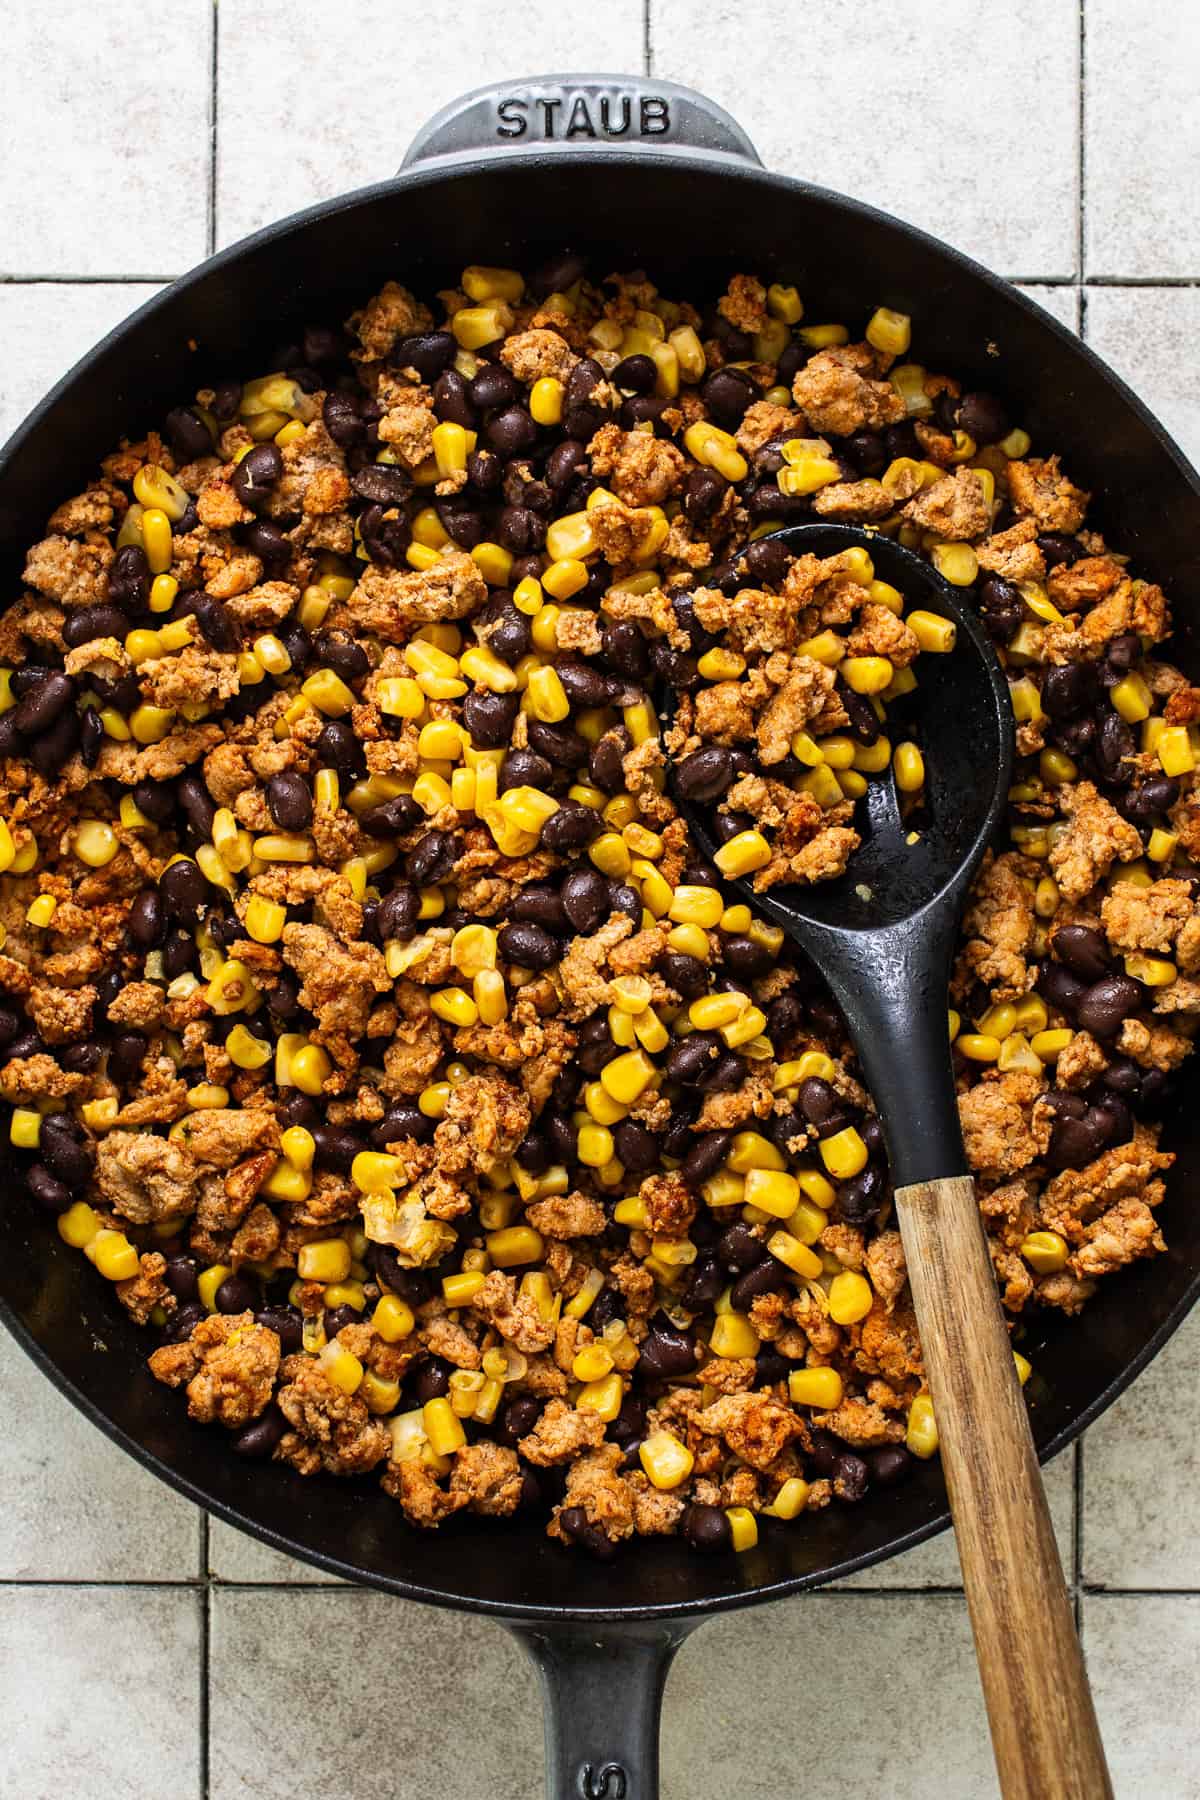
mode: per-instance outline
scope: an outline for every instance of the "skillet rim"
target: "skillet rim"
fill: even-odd
[[[527,174],[569,166],[601,173],[625,166],[650,175],[659,165],[836,208],[865,227],[900,233],[917,249],[1018,308],[1070,358],[1091,369],[1145,428],[1200,502],[1200,474],[1149,408],[1093,349],[1023,291],[970,256],[915,225],[834,190],[737,160],[664,145],[649,151],[560,145],[549,153],[534,148],[464,154],[410,169],[284,216],[199,263],[152,295],[94,345],[53,385],[0,448],[0,480],[53,407],[92,372],[119,342],[169,309],[183,293],[222,270],[234,268],[249,252],[273,246],[322,220],[373,204],[401,191],[451,184],[457,176]],[[132,1436],[70,1379],[0,1292],[0,1320],[58,1391],[110,1439],[159,1479],[203,1509],[271,1547],[352,1584],[374,1588],[419,1603],[470,1611],[502,1621],[548,1626],[554,1623],[696,1622],[708,1616],[812,1590],[878,1564],[943,1532],[951,1522],[946,1508],[885,1544],[802,1574],[784,1576],[757,1587],[677,1601],[646,1602],[623,1606],[580,1607],[554,1602],[504,1601],[460,1593],[372,1570],[300,1544],[243,1513],[167,1463]],[[1073,1441],[1123,1393],[1165,1345],[1200,1297],[1200,1260],[1175,1305],[1138,1350],[1092,1400],[1036,1450],[1043,1464]]]

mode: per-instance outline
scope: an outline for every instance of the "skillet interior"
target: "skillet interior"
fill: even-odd
[[[57,501],[76,490],[122,434],[137,436],[214,373],[260,373],[269,350],[305,320],[341,316],[390,276],[424,292],[452,283],[465,261],[524,265],[565,244],[590,250],[594,274],[643,264],[670,295],[712,294],[738,268],[798,284],[810,317],[861,321],[877,302],[914,314],[918,352],[929,363],[1005,393],[1036,444],[1062,449],[1073,477],[1104,495],[1093,516],[1173,598],[1181,628],[1177,658],[1197,676],[1188,611],[1200,574],[1200,485],[1191,469],[1129,392],[1048,316],[961,256],[872,210],[758,171],[605,150],[421,171],[298,216],[227,252],[145,307],[64,379],[15,437],[0,460],[0,564],[9,596],[18,593],[21,557]],[[143,1364],[147,1344],[82,1257],[60,1244],[49,1221],[19,1193],[6,1145],[0,1155],[8,1193],[0,1215],[0,1302],[8,1320],[48,1374],[113,1437],[197,1501],[277,1545],[343,1575],[426,1600],[533,1618],[563,1611],[595,1617],[702,1611],[818,1584],[886,1556],[946,1525],[940,1471],[924,1466],[910,1485],[857,1508],[832,1507],[794,1527],[771,1527],[750,1555],[701,1561],[670,1540],[636,1540],[612,1566],[562,1554],[537,1525],[456,1520],[435,1534],[414,1533],[375,1485],[306,1481],[281,1468],[242,1464],[187,1419],[177,1397],[153,1382]],[[1179,1115],[1165,1140],[1180,1155],[1163,1219],[1169,1254],[1108,1279],[1079,1320],[1040,1322],[1023,1345],[1035,1363],[1032,1421],[1042,1452],[1061,1446],[1118,1393],[1175,1327],[1200,1289],[1200,1216],[1187,1204],[1200,1164],[1200,1125]]]

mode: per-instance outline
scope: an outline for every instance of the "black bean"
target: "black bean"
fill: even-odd
[[[38,1032],[29,1029],[11,1042],[6,1048],[5,1059],[23,1059],[46,1052],[46,1047]]]
[[[231,423],[239,411],[243,390],[241,382],[230,379],[223,379],[214,384],[212,405],[211,409],[218,422],[224,424]]]
[[[618,1159],[629,1173],[645,1174],[657,1166],[660,1154],[660,1144],[658,1138],[644,1124],[632,1119],[624,1119],[614,1127],[614,1143]]]
[[[636,930],[641,929],[642,915],[642,905],[639,893],[632,886],[613,880],[609,884],[609,904],[613,913],[624,913],[630,920]]]
[[[556,664],[557,674],[572,707],[599,708],[608,704],[620,688],[620,684],[583,660],[572,657],[561,657]]]
[[[44,1164],[39,1162],[30,1166],[25,1175],[27,1188],[31,1195],[44,1210],[55,1215],[63,1213],[72,1203],[72,1193],[66,1184],[55,1176]]]
[[[501,659],[514,665],[531,649],[532,641],[529,621],[514,605],[511,594],[503,592],[494,596],[481,611],[476,621],[478,637]]]
[[[854,692],[838,675],[835,679],[835,691],[847,714],[850,733],[860,744],[867,745],[874,744],[879,736],[879,722],[867,698]],[[781,778],[777,769],[776,778]]]
[[[724,1510],[716,1505],[690,1503],[685,1511],[681,1525],[682,1534],[690,1549],[701,1554],[718,1554],[728,1552],[733,1548],[732,1528]]]
[[[486,691],[473,691],[464,698],[462,715],[463,723],[477,747],[494,748],[507,744],[519,705],[519,696],[515,694],[497,694]]]
[[[641,395],[651,393],[656,385],[658,374],[657,366],[651,356],[641,353],[636,353],[622,359],[612,371],[610,378],[618,388]]]
[[[323,406],[323,421],[328,434],[340,448],[349,449],[365,443],[368,429],[356,401],[352,396],[336,390],[327,393]]]
[[[787,1267],[772,1256],[767,1255],[756,1265],[738,1278],[731,1290],[731,1304],[736,1310],[744,1312],[748,1311],[754,1299],[767,1293],[786,1289],[788,1273]]]
[[[560,894],[563,909],[570,923],[579,934],[588,935],[595,931],[608,911],[608,885],[606,879],[595,868],[581,867],[571,871],[563,881]]]
[[[530,717],[528,725],[528,737],[530,745],[557,767],[573,771],[579,768],[589,759],[588,743],[577,731],[565,724],[551,724]]]
[[[378,934],[381,942],[409,938],[416,929],[420,910],[420,897],[414,889],[401,883],[380,901],[376,918]]]
[[[0,1047],[4,1047],[10,1044],[17,1036],[20,1026],[20,1021],[17,1014],[11,1009],[3,1006],[0,1010]]]
[[[198,1290],[198,1266],[195,1258],[181,1253],[167,1260],[164,1275],[167,1286],[179,1302],[186,1302],[196,1298]]]
[[[236,465],[231,478],[231,486],[243,506],[257,513],[266,503],[283,474],[283,461],[280,449],[273,443],[265,442],[254,445]]]
[[[687,801],[706,802],[717,798],[727,790],[733,778],[732,762],[729,750],[717,745],[709,745],[684,757],[675,767],[676,781],[680,795]]]
[[[542,970],[552,967],[559,959],[559,947],[554,938],[542,927],[526,921],[503,926],[498,934],[498,947],[505,960],[524,968]]]
[[[1123,1021],[1142,1004],[1144,991],[1139,983],[1122,974],[1109,974],[1087,988],[1078,1003],[1076,1013],[1079,1028],[1102,1040],[1115,1037]]]
[[[421,1142],[427,1141],[433,1136],[435,1122],[420,1111],[415,1102],[398,1100],[391,1105],[382,1119],[371,1128],[371,1142],[376,1149],[383,1149],[389,1143],[408,1138]]]
[[[734,934],[723,939],[721,953],[723,965],[741,978],[750,979],[764,975],[774,966],[775,957],[767,947],[749,936]]]
[[[732,1052],[727,1052],[721,1055],[705,1076],[700,1085],[706,1093],[721,1092],[731,1092],[740,1087],[747,1073],[747,1067],[743,1059]]]
[[[1046,1159],[1050,1167],[1059,1170],[1084,1168],[1100,1154],[1104,1146],[1104,1132],[1097,1122],[1086,1117],[1081,1119],[1062,1117],[1056,1119],[1052,1129]]]
[[[136,545],[127,545],[118,550],[109,569],[107,580],[107,596],[110,603],[126,612],[142,611],[148,603],[151,577],[147,558],[143,549]]]
[[[960,428],[982,445],[993,443],[1006,436],[1009,429],[1008,417],[1002,404],[996,396],[984,391],[972,391],[963,395],[958,407],[958,421]]]
[[[174,456],[179,463],[185,464],[213,454],[215,447],[208,427],[192,407],[183,406],[173,409],[166,415],[165,428]]]
[[[505,1406],[498,1422],[498,1436],[501,1442],[515,1449],[519,1439],[527,1436],[534,1430],[542,1410],[542,1402],[532,1395],[520,1395]]]
[[[344,774],[352,774],[359,763],[359,745],[352,728],[343,721],[335,720],[325,725],[317,739],[315,747],[316,756],[321,766],[333,768]]]
[[[313,820],[313,801],[311,792],[303,777],[293,770],[284,770],[270,777],[266,787],[267,804],[273,821],[284,832],[301,832],[306,830]]]
[[[1136,745],[1131,728],[1115,710],[1105,709],[1100,718],[1098,735],[1095,741],[1095,755],[1104,778],[1113,785],[1128,786],[1134,777],[1128,760],[1136,754]]]
[[[171,864],[160,878],[159,889],[168,917],[185,922],[195,921],[208,896],[208,884],[194,861],[184,859]]]
[[[419,806],[410,796],[401,794],[367,809],[360,817],[360,826],[369,836],[385,838],[403,836],[415,828],[421,821],[423,815]]]
[[[494,409],[514,406],[521,396],[521,387],[510,372],[501,363],[483,363],[469,385],[468,391],[472,405],[481,412],[488,412]]]
[[[630,748],[632,741],[624,726],[603,733],[588,753],[588,769],[591,782],[607,794],[616,794],[622,791],[624,784],[623,758]]]
[[[575,1058],[576,1065],[587,1075],[598,1075],[604,1066],[618,1054],[618,1048],[610,1035],[605,1017],[600,1015],[585,1022],[579,1033]]]
[[[1070,566],[1084,554],[1083,548],[1075,537],[1063,533],[1050,532],[1037,535],[1036,542],[1048,567],[1052,568],[1061,565]]]
[[[1139,786],[1128,791],[1118,803],[1119,808],[1126,817],[1138,823],[1148,823],[1156,817],[1165,813],[1178,801],[1180,790],[1178,781],[1171,777],[1159,776],[1143,781]]]
[[[140,1078],[143,1063],[148,1046],[144,1035],[136,1031],[122,1030],[114,1036],[108,1057],[108,1071],[110,1078],[120,1086],[128,1086]]]
[[[889,457],[883,441],[878,432],[863,430],[852,434],[842,442],[840,447],[854,464],[859,474],[868,477],[879,477],[888,465]]]
[[[13,719],[16,730],[25,737],[35,737],[49,730],[75,699],[75,682],[64,673],[51,672],[46,674],[20,701],[14,712]]]
[[[809,1453],[809,1460],[813,1473],[821,1478],[828,1479],[833,1475],[836,1460],[844,1448],[842,1441],[826,1428],[810,1427],[811,1449]]]
[[[693,522],[698,523],[711,518],[719,508],[729,485],[716,471],[702,468],[693,468],[688,474],[683,491],[683,509],[687,518]]]
[[[579,255],[566,251],[561,251],[553,254],[540,264],[528,281],[529,290],[535,298],[544,299],[551,294],[564,292],[581,279],[586,271],[586,260]]]
[[[859,1226],[864,1225],[874,1218],[882,1204],[885,1192],[884,1178],[878,1167],[872,1166],[839,1185],[838,1204],[842,1219],[849,1224]]]
[[[253,1310],[259,1297],[255,1285],[242,1275],[231,1274],[218,1286],[215,1297],[217,1311],[224,1314],[233,1314]]]
[[[554,493],[559,493],[570,485],[580,473],[587,470],[588,462],[586,445],[578,440],[570,438],[554,447],[547,458],[544,471],[544,480]]]
[[[719,425],[728,430],[737,429],[749,407],[757,399],[757,391],[749,377],[738,370],[726,367],[718,370],[708,377],[701,389],[701,396],[709,413]]]
[[[696,1030],[673,1045],[666,1060],[665,1071],[669,1079],[684,1085],[693,1085],[699,1082],[713,1065],[723,1050],[722,1040],[715,1031]]]
[[[272,1402],[261,1415],[244,1426],[233,1435],[231,1446],[235,1454],[251,1460],[264,1460],[269,1459],[290,1426],[277,1405]]]
[[[321,664],[328,667],[348,683],[356,682],[368,674],[370,667],[369,657],[363,647],[346,633],[338,631],[322,631],[316,637],[313,645],[314,651]]]
[[[197,838],[207,842],[210,838],[217,809],[203,781],[195,775],[185,775],[180,778],[176,787],[177,800]]]
[[[829,1083],[820,1078],[810,1077],[801,1083],[797,1093],[798,1104],[806,1120],[811,1124],[818,1125],[829,1119],[838,1105],[837,1095]]]
[[[521,786],[529,786],[545,789],[553,778],[553,767],[547,759],[528,749],[515,749],[508,752],[502,761],[498,775],[498,788],[501,793]]]
[[[546,883],[530,883],[520,890],[510,905],[510,916],[514,921],[533,924],[559,936],[571,936],[571,927],[558,892]]]
[[[1113,1093],[1129,1099],[1136,1096],[1142,1081],[1142,1075],[1136,1064],[1126,1057],[1119,1057],[1112,1060],[1100,1079],[1102,1086]]]
[[[165,1341],[179,1343],[188,1341],[196,1327],[207,1315],[205,1308],[198,1300],[180,1305],[166,1323],[165,1330]]]
[[[291,545],[278,526],[268,521],[256,520],[245,528],[243,540],[247,548],[262,561],[268,574],[277,574],[285,568],[291,557]]]
[[[1054,952],[1069,969],[1087,983],[1096,982],[1109,972],[1110,962],[1107,943],[1102,933],[1093,928],[1077,924],[1066,924],[1056,929],[1051,941]]]
[[[864,1456],[871,1484],[888,1487],[896,1485],[910,1477],[916,1465],[916,1460],[908,1450],[899,1445],[885,1445],[866,1451]]]
[[[69,1046],[62,1051],[60,1059],[63,1067],[68,1073],[79,1074],[92,1074],[98,1068],[103,1054],[102,1047],[96,1042]]]
[[[359,1323],[360,1315],[357,1309],[347,1303],[325,1310],[323,1324],[328,1338],[332,1340],[346,1326]]]
[[[1046,960],[1039,966],[1035,989],[1047,1002],[1062,1012],[1073,1022],[1076,1018],[1077,1009],[1087,985],[1063,965]]]
[[[63,642],[72,649],[100,637],[113,637],[122,642],[129,628],[127,616],[117,606],[100,604],[75,609],[69,614],[62,629]]]
[[[680,1172],[686,1182],[693,1188],[699,1188],[721,1168],[732,1144],[732,1133],[728,1131],[715,1131],[702,1134],[697,1137],[683,1160]]]
[[[99,714],[92,705],[85,707],[79,715],[80,725],[80,754],[85,767],[94,768],[99,758],[105,735]]]
[[[181,929],[176,929],[167,936],[162,949],[164,973],[172,980],[192,967],[197,953],[197,948],[191,933]]]
[[[706,990],[708,983],[708,970],[706,965],[698,959],[685,953],[670,951],[663,957],[660,967],[663,979],[685,999],[696,999]]]
[[[1076,663],[1046,669],[1041,688],[1042,706],[1053,719],[1065,719],[1075,716],[1087,706],[1091,698],[1090,686],[1084,665]]]
[[[449,1378],[452,1371],[451,1365],[438,1356],[431,1356],[417,1368],[414,1383],[414,1393],[419,1404],[423,1405],[435,1398],[444,1397],[449,1390]]]
[[[1007,643],[1019,627],[1023,616],[1023,603],[1019,589],[1012,583],[995,574],[986,577],[980,584],[979,595],[985,627],[994,641]]]
[[[59,1115],[52,1115],[44,1121],[40,1137],[40,1148],[46,1163],[54,1175],[74,1192],[87,1185],[92,1173],[92,1158],[84,1144],[80,1142],[68,1125],[55,1128],[50,1121]]]
[[[472,488],[482,494],[490,494],[501,486],[504,465],[499,457],[489,450],[481,449],[469,453],[467,461],[468,482]]]
[[[638,1369],[643,1379],[654,1382],[689,1375],[694,1372],[699,1354],[695,1340],[689,1331],[678,1327],[660,1310],[651,1319],[648,1333],[642,1343]]]
[[[545,541],[545,523],[537,511],[527,504],[506,506],[499,515],[496,528],[496,540],[514,556],[523,556],[540,549]]]
[[[354,493],[373,505],[388,508],[402,506],[410,496],[413,486],[411,477],[400,466],[380,463],[369,463],[351,475],[351,486]]]
[[[781,584],[786,574],[791,555],[784,544],[769,536],[752,542],[742,557],[742,567],[748,579],[761,585],[776,586]]]
[[[1105,1145],[1126,1143],[1132,1138],[1134,1127],[1133,1116],[1130,1108],[1117,1093],[1107,1093],[1097,1104],[1090,1107],[1084,1119],[1095,1126],[1102,1134]]]
[[[478,421],[470,401],[468,383],[455,369],[446,368],[439,376],[433,387],[434,410],[439,421],[456,423],[467,429],[474,429]]]
[[[461,854],[461,840],[444,830],[429,830],[406,857],[406,873],[409,880],[418,886],[435,883],[447,877]]]
[[[868,1466],[864,1459],[847,1451],[836,1458],[833,1471],[834,1491],[837,1498],[847,1503],[855,1503],[861,1500],[867,1491],[869,1475]]]
[[[602,1561],[615,1556],[617,1546],[615,1542],[607,1536],[599,1526],[591,1522],[583,1505],[564,1507],[558,1516],[559,1525],[568,1538]]]
[[[432,383],[448,368],[456,353],[457,347],[454,337],[447,330],[409,335],[397,340],[388,354],[388,362],[397,369],[413,369],[424,384]]]
[[[578,801],[567,799],[561,803],[558,810],[542,828],[541,844],[546,849],[560,854],[581,848],[590,842],[602,828],[601,820],[595,810]]]

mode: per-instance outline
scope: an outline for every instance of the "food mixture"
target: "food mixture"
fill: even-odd
[[[919,811],[924,775],[919,739],[889,741],[886,703],[920,685],[919,654],[948,649],[946,620],[915,616],[862,550],[793,559],[765,533],[807,517],[866,524],[925,554],[977,603],[1008,670],[1020,750],[1004,847],[985,863],[964,923],[950,1018],[963,1128],[1005,1305],[1017,1330],[1036,1307],[1078,1311],[1103,1275],[1161,1249],[1159,1120],[1200,1011],[1200,692],[1155,651],[1170,629],[1166,602],[1085,519],[1089,497],[998,401],[911,360],[909,319],[880,307],[864,332],[806,319],[797,291],[741,274],[704,310],[565,255],[535,274],[473,266],[430,306],[391,281],[340,329],[312,328],[247,380],[212,380],[57,509],[1,619],[0,1087],[30,1194],[152,1339],[150,1369],[227,1450],[315,1476],[370,1476],[423,1528],[457,1513],[541,1512],[551,1536],[605,1555],[633,1534],[681,1534],[697,1552],[745,1549],[760,1527],[896,1484],[938,1446],[878,1125],[836,1008],[814,972],[700,860],[668,795],[655,696],[679,696],[672,746],[686,791],[714,805],[724,871],[767,884],[836,876],[855,848],[854,803],[876,775]]]

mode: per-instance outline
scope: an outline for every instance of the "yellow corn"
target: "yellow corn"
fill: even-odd
[[[887,355],[896,356],[905,354],[911,346],[911,316],[885,307],[878,307],[866,326],[865,337],[874,348]]]
[[[827,1170],[835,1179],[846,1180],[856,1175],[866,1166],[868,1159],[867,1147],[856,1128],[850,1126],[821,1141],[819,1147],[820,1154]]]
[[[936,1452],[938,1447],[938,1435],[931,1397],[927,1394],[918,1394],[912,1401],[909,1410],[905,1443],[911,1453],[923,1459],[931,1458]]]
[[[760,1347],[760,1340],[747,1316],[729,1309],[716,1317],[709,1339],[710,1349],[713,1355],[724,1359],[735,1360],[755,1357]]]
[[[722,846],[715,854],[714,861],[723,874],[730,879],[740,878],[765,867],[771,861],[771,851],[767,840],[756,829],[748,829],[739,833]]]
[[[1059,1233],[1048,1230],[1039,1230],[1028,1235],[1021,1244],[1021,1254],[1034,1270],[1040,1274],[1059,1272],[1066,1267],[1069,1253],[1068,1243]]]
[[[585,1384],[576,1397],[575,1402],[577,1410],[593,1412],[608,1423],[617,1418],[624,1396],[623,1386],[620,1375],[615,1371],[599,1379]]]
[[[870,1312],[873,1302],[873,1293],[869,1282],[864,1276],[856,1272],[845,1270],[833,1277],[828,1293],[829,1315],[837,1325],[846,1326],[859,1322]]]
[[[831,1367],[792,1370],[788,1377],[789,1395],[793,1403],[826,1411],[832,1410],[840,1404],[843,1394],[843,1381],[839,1372]]]
[[[658,1430],[649,1434],[640,1444],[638,1454],[643,1470],[654,1487],[660,1490],[667,1491],[679,1486],[690,1474],[694,1465],[694,1455],[679,1438],[667,1430]]]
[[[301,1246],[297,1254],[297,1271],[300,1279],[327,1283],[342,1282],[350,1275],[352,1257],[349,1244],[341,1237],[317,1241]]]
[[[1195,756],[1187,729],[1183,726],[1166,726],[1159,735],[1156,747],[1159,762],[1165,774],[1174,777],[1191,772],[1196,766]]]
[[[543,1254],[544,1242],[540,1233],[529,1225],[511,1227],[488,1234],[485,1239],[488,1254],[496,1268],[508,1268],[538,1261]]]
[[[928,653],[948,653],[955,648],[957,629],[952,620],[925,610],[919,609],[908,613],[906,622],[917,638],[921,650]]]
[[[811,1279],[819,1277],[823,1269],[822,1261],[790,1230],[778,1230],[768,1239],[767,1248],[770,1254],[794,1272]],[[816,1235],[826,1227],[823,1214]]]
[[[58,1235],[71,1247],[83,1249],[92,1241],[102,1228],[100,1218],[92,1207],[81,1201],[76,1201],[57,1219]]]
[[[215,1264],[202,1272],[198,1279],[198,1297],[208,1312],[216,1312],[216,1292],[233,1270],[225,1264]]]
[[[244,1025],[238,1024],[230,1033],[226,1041],[226,1051],[236,1067],[251,1070],[265,1066],[272,1059],[273,1047],[270,1041],[254,1037]]]

